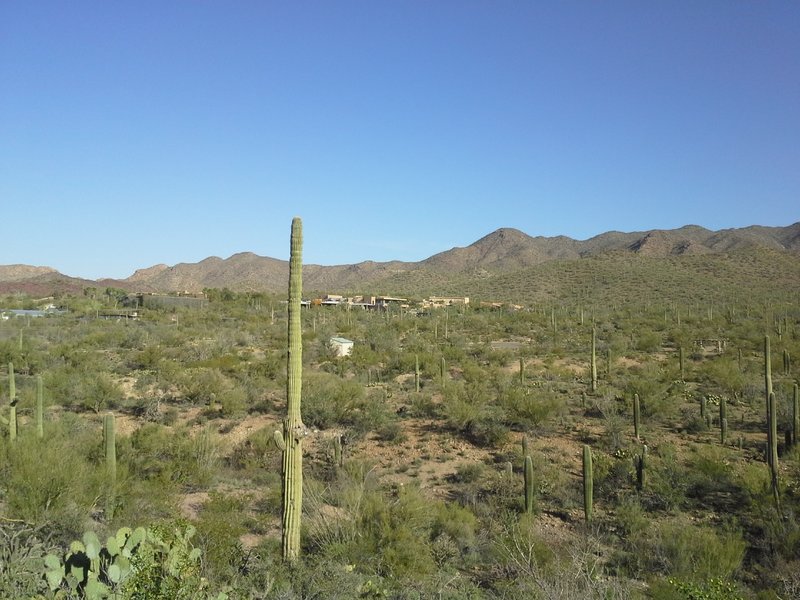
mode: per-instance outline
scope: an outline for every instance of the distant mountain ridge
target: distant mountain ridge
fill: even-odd
[[[688,225],[678,229],[629,232],[610,231],[581,242],[565,236],[549,237],[533,237],[513,228],[500,228],[466,247],[457,247],[434,255],[419,262],[380,262],[366,261],[351,265],[304,265],[304,289],[311,291],[373,291],[384,282],[417,274],[421,277],[488,277],[506,274],[552,261],[581,259],[612,253],[659,258],[719,254],[756,249],[763,249],[800,255],[800,222],[784,227],[753,226],[714,231],[695,225]],[[288,275],[288,262],[243,251],[228,258],[210,257],[196,263],[182,263],[172,266],[161,264],[137,270],[132,276],[122,280],[105,279],[94,281],[68,277],[50,268],[21,265],[0,266],[0,292],[23,291],[42,294],[54,291],[78,291],[88,286],[115,287],[141,292],[172,291],[199,292],[206,288],[227,288],[237,291],[284,292]]]

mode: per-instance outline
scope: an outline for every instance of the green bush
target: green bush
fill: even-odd
[[[667,573],[674,577],[697,582],[707,581],[712,579],[731,580],[740,568],[744,557],[746,545],[740,530],[729,526],[720,528],[693,524],[682,519],[663,523],[659,528],[660,538],[660,550],[664,558]]]

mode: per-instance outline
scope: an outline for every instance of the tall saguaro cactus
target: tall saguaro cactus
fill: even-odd
[[[415,387],[415,392],[419,393],[420,389],[420,375],[419,360],[418,355],[415,354],[415,373],[414,377]]]
[[[533,513],[534,497],[534,493],[533,470],[532,459],[530,455],[526,455],[524,459],[524,468],[523,472],[524,480],[524,490],[525,512],[529,514]]]
[[[591,449],[589,445],[584,445],[583,450],[583,480],[584,502],[584,509],[585,519],[587,523],[592,522],[593,508],[593,470]]]
[[[39,439],[44,438],[43,421],[43,384],[41,375],[37,375],[36,380],[36,417],[37,435]]]
[[[115,417],[113,413],[107,413],[103,419],[103,431],[105,451],[105,456],[109,490],[106,500],[106,514],[108,519],[113,518],[116,499],[116,485],[117,475]]]
[[[17,436],[17,419],[16,408],[17,402],[15,380],[13,363],[9,361],[8,366],[9,390],[10,411],[9,414],[9,438],[11,441],[15,441]]]
[[[596,393],[597,389],[597,375],[596,352],[596,331],[595,327],[592,327],[591,346],[591,391]]]
[[[292,222],[290,244],[288,321],[287,409],[287,417],[284,422],[282,439],[283,459],[283,508],[282,531],[282,556],[285,561],[293,562],[299,557],[303,483],[302,462],[302,440],[307,431],[301,420],[302,372],[302,338],[301,315],[302,281],[302,220],[296,216]]]
[[[767,449],[767,462],[770,468],[771,480],[771,487],[776,506],[780,507],[780,498],[779,494],[777,440],[777,416],[775,395],[773,391],[771,372],[771,363],[770,340],[769,336],[765,336],[764,346],[765,364],[765,377],[767,420],[767,436],[768,440]]]
[[[764,364],[765,384],[766,406],[767,430],[767,462],[772,468],[772,447],[774,443],[777,447],[777,440],[772,433],[772,420],[771,416],[773,411],[771,405],[773,393],[773,389],[771,371],[771,357],[770,340],[769,336],[765,336],[764,343]]]
[[[634,434],[637,441],[640,437],[640,424],[641,420],[640,399],[638,393],[635,393],[633,403]]]
[[[798,445],[800,442],[800,420],[800,389],[798,388],[798,384],[794,383],[793,388],[792,413],[792,440],[794,445]]]
[[[720,428],[720,438],[721,444],[725,445],[727,441],[727,431],[728,427],[727,412],[727,404],[726,400],[723,396],[720,400],[719,408]]]

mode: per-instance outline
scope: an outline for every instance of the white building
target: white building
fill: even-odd
[[[342,357],[350,355],[354,346],[354,342],[345,338],[339,337],[334,337],[330,339],[329,344],[334,353],[337,357]]]

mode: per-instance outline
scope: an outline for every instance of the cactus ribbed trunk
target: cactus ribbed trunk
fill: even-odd
[[[105,457],[108,476],[112,484],[116,481],[116,455],[115,432],[115,417],[113,413],[109,413],[104,416],[103,427],[105,451]]]
[[[640,436],[640,420],[641,416],[640,403],[640,399],[638,393],[634,393],[633,408],[634,430],[635,438],[638,440]]]
[[[301,419],[302,368],[302,339],[301,316],[302,280],[302,223],[300,218],[295,217],[292,222],[290,249],[288,319],[287,411],[287,417],[284,422],[283,439],[285,446],[283,453],[283,508],[282,531],[282,556],[285,561],[294,562],[300,555],[300,533],[303,483],[302,476],[302,440],[306,431]]]
[[[116,485],[117,475],[116,452],[115,427],[115,417],[113,413],[109,413],[104,416],[103,423],[103,428],[106,464],[108,479],[108,494],[106,500],[106,514],[108,519],[113,519],[116,500]]]
[[[420,375],[419,362],[418,355],[415,355],[415,373],[414,377],[415,385],[415,392],[419,393],[420,389]]]
[[[594,327],[592,328],[591,347],[591,388],[592,392],[597,392],[597,375],[596,352],[596,331]]]
[[[333,441],[334,465],[338,468],[343,466],[342,436],[338,434],[334,436]]]
[[[41,375],[37,375],[36,382],[37,386],[36,399],[36,417],[37,435],[41,440],[44,436],[43,425],[43,384]]]
[[[592,521],[593,509],[593,473],[591,449],[589,445],[584,445],[583,450],[583,478],[584,500],[584,509],[585,519],[587,523]]]
[[[519,381],[520,385],[524,385],[525,383],[525,369],[524,371],[525,365],[524,360],[521,356],[519,359]]]
[[[789,377],[790,373],[790,356],[788,350],[784,349],[783,352],[783,374]]]
[[[771,397],[773,390],[771,372],[771,359],[770,340],[769,336],[765,336],[764,343],[764,362],[765,384],[766,409],[767,427],[767,463],[772,466],[772,450],[773,443],[777,444],[777,440],[773,438],[772,432],[771,409]]]
[[[800,438],[800,390],[796,382],[793,387],[792,417],[792,434],[793,444],[797,445]]]
[[[725,444],[727,440],[727,429],[728,425],[727,416],[727,404],[726,400],[723,396],[720,400],[719,408],[720,426],[720,436],[721,444]]]
[[[531,456],[527,455],[526,454],[524,462],[524,488],[525,512],[529,514],[533,512],[534,494],[533,471],[532,460]]]
[[[638,491],[642,491],[644,489],[646,482],[646,465],[648,449],[647,445],[643,445],[641,453],[637,458],[636,463],[637,487]]]
[[[13,363],[9,362],[8,366],[9,388],[10,411],[9,412],[9,437],[10,441],[15,441],[17,436],[17,420],[16,407],[17,403],[14,370]]]
[[[679,346],[679,364],[680,380],[683,381],[685,380],[685,374],[684,365],[685,367],[684,358],[684,351],[683,346]]]
[[[769,423],[769,432],[770,444],[768,450],[769,463],[771,478],[771,486],[774,499],[777,507],[780,508],[779,479],[779,472],[777,448],[777,426],[776,403],[774,392],[770,392],[768,402],[770,416]]]
[[[775,395],[773,391],[771,372],[771,361],[770,340],[769,336],[765,336],[764,346],[766,402],[767,406],[767,436],[768,440],[767,449],[767,462],[770,469],[772,494],[777,507],[780,507],[779,483],[778,478],[777,429],[777,415]]]

